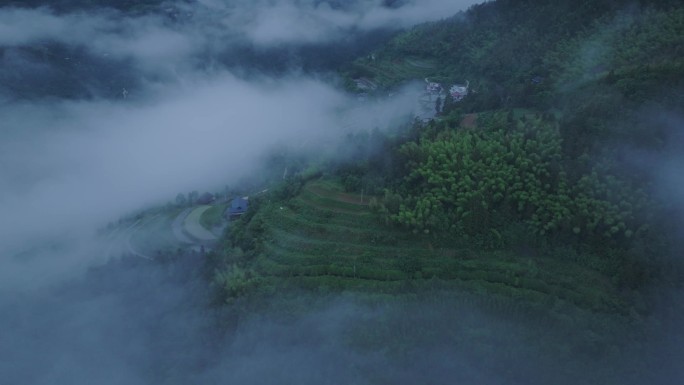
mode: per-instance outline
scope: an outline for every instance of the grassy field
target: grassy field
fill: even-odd
[[[285,204],[266,205],[258,214],[265,227],[265,236],[254,264],[256,270],[266,279],[303,287],[382,292],[396,292],[407,284],[427,287],[438,282],[454,285],[469,292],[519,299],[536,304],[568,303],[593,312],[626,313],[626,305],[615,288],[607,278],[595,271],[581,267],[571,261],[541,256],[533,257],[522,257],[499,251],[475,252],[465,244],[447,243],[428,236],[414,235],[402,229],[391,228],[380,221],[367,205],[368,197],[343,192],[339,184],[330,180],[318,180],[306,184],[298,195]]]
[[[204,212],[200,218],[200,224],[207,229],[211,230],[213,228],[221,225],[224,221],[223,214],[228,206],[227,204],[222,204],[218,205],[215,205],[210,208]]]

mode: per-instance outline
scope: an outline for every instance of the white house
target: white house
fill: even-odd
[[[457,102],[460,101],[468,95],[468,91],[469,83],[467,80],[466,85],[462,85],[456,84],[451,87],[449,91],[450,95],[452,96],[453,100]]]

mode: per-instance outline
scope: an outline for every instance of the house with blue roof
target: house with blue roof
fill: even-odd
[[[228,216],[230,219],[234,219],[242,215],[247,211],[249,204],[249,197],[243,197],[241,198],[236,198],[231,201],[231,204],[228,210]]]

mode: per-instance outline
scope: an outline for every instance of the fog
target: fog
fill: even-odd
[[[110,54],[116,57],[131,57],[145,64],[156,66],[169,64],[178,65],[190,56],[209,50],[214,52],[229,49],[231,44],[246,43],[265,48],[281,45],[301,45],[348,40],[351,33],[389,29],[400,30],[419,23],[441,19],[452,15],[479,1],[467,0],[443,0],[403,1],[394,6],[384,6],[382,0],[364,0],[337,2],[307,0],[247,1],[199,0],[195,2],[167,2],[162,13],[127,16],[109,8],[80,12],[55,14],[49,7],[35,8],[4,8],[0,10],[0,45],[6,47],[35,43],[47,40],[82,46],[101,54]]]
[[[322,81],[320,76],[297,71],[277,76],[250,72],[248,67],[228,69],[210,60],[212,51],[230,49],[230,39],[219,49],[216,42],[252,22],[220,32],[205,7],[231,8],[231,18],[260,9],[255,3],[193,4],[197,17],[178,24],[156,15],[126,16],[110,10],[56,14],[49,9],[0,9],[0,43],[4,51],[1,63],[6,77],[19,70],[26,81],[18,83],[19,91],[0,88],[5,100],[0,109],[3,124],[0,145],[0,248],[2,270],[10,279],[4,280],[3,287],[20,284],[23,270],[44,270],[46,276],[71,269],[82,261],[72,256],[74,241],[92,255],[99,245],[87,239],[98,227],[142,208],[171,201],[177,193],[195,190],[214,191],[256,172],[264,155],[276,146],[296,146],[298,150],[320,149],[350,131],[391,126],[394,115],[403,119],[414,106],[409,92],[381,103],[360,103],[329,81]],[[46,244],[68,246],[68,257],[48,254],[39,258],[16,258]],[[59,98],[64,78],[92,92],[82,97]],[[36,79],[53,97],[21,94]],[[288,3],[294,19],[308,12],[313,5]],[[27,54],[37,46],[49,51],[49,57]],[[114,64],[102,68],[92,57]]]
[[[72,281],[38,293],[4,298],[1,304],[0,370],[6,383],[51,384],[269,384],[273,383],[296,384],[382,383],[391,384],[569,384],[675,384],[681,376],[682,335],[670,332],[682,321],[681,305],[669,305],[667,322],[644,320],[645,343],[637,345],[619,341],[631,327],[608,319],[568,320],[500,303],[496,299],[442,291],[438,288],[400,300],[388,301],[382,296],[331,295],[308,293],[280,293],[278,300],[257,305],[239,302],[216,308],[210,306],[211,292],[203,277],[202,261],[191,253],[160,264],[135,257],[111,262]],[[601,343],[614,343],[610,351],[600,347]]]
[[[409,91],[384,102],[362,104],[342,91],[328,75],[307,73],[295,67],[287,73],[267,74],[252,70],[248,61],[233,57],[229,68],[216,55],[232,55],[234,45],[266,46],[279,43],[297,46],[345,39],[345,29],[399,28],[441,16],[446,2],[433,2],[440,11],[418,15],[401,9],[381,10],[378,3],[368,2],[339,11],[307,3],[200,2],[192,4],[172,4],[174,15],[151,13],[129,15],[109,8],[56,13],[49,8],[0,8],[0,245],[0,376],[4,382],[29,384],[128,383],[187,383],[183,379],[207,376],[217,383],[223,376],[217,366],[202,374],[216,349],[229,349],[230,342],[212,335],[221,317],[209,313],[207,279],[196,274],[180,280],[164,275],[164,268],[144,261],[112,262],[99,269],[111,256],[112,239],[95,235],[105,224],[149,207],[172,201],[178,192],[215,190],[260,170],[262,160],[274,147],[323,152],[349,131],[391,126],[393,115],[405,119],[415,103]],[[290,28],[307,18],[317,29],[308,31],[315,41],[297,32],[282,40],[277,28],[267,31],[268,15],[280,6],[289,9],[278,28]],[[198,257],[188,256],[191,271],[195,271]]]
[[[332,6],[328,3],[310,0],[291,1],[293,0],[267,1],[257,1],[241,2],[228,8],[227,16],[222,19],[224,25],[235,26],[249,39],[260,46],[288,43],[315,43],[344,38],[346,33],[353,30],[371,30],[383,28],[404,28],[421,22],[437,20],[456,13],[478,1],[453,1],[435,0],[395,2],[402,6],[389,7],[381,5],[387,1],[375,0],[366,0],[353,2],[341,2],[336,6]],[[209,1],[201,1],[212,11],[226,11],[225,3]]]
[[[264,307],[245,319],[243,302],[216,308],[200,256],[190,253],[177,256],[170,262],[153,262],[133,257],[110,260],[112,239],[96,234],[108,223],[173,200],[178,192],[220,190],[262,170],[262,160],[276,147],[317,155],[330,152],[348,132],[378,128],[386,131],[408,118],[415,105],[414,87],[408,86],[394,97],[363,103],[341,90],[333,74],[307,71],[294,60],[275,73],[253,68],[252,62],[237,56],[235,47],[247,46],[265,55],[280,48],[356,42],[353,38],[375,31],[393,31],[456,14],[476,1],[441,0],[325,2],[309,0],[242,1],[200,0],[194,2],[164,3],[162,13],[127,13],[106,8],[56,12],[49,8],[0,8],[0,379],[7,384],[213,384],[464,383],[493,384],[602,383],[586,374],[607,367],[625,383],[664,382],[681,374],[673,363],[682,355],[678,344],[654,352],[653,359],[629,369],[610,360],[638,361],[639,353],[629,349],[594,363],[586,360],[566,366],[554,361],[557,357],[569,359],[574,354],[544,357],[547,347],[534,342],[541,333],[552,341],[579,339],[575,349],[589,349],[592,344],[572,328],[555,331],[553,323],[519,310],[488,311],[493,305],[479,298],[452,298],[437,290],[421,298],[394,305],[352,296],[312,297],[293,295],[288,309]],[[668,369],[666,380],[637,372],[658,362]],[[582,325],[598,335],[610,332],[610,325]],[[389,341],[385,350],[365,345],[367,341]],[[526,325],[536,319],[537,335]],[[677,170],[664,168],[664,180]],[[680,309],[667,302],[662,309]],[[663,338],[656,329],[653,339]]]

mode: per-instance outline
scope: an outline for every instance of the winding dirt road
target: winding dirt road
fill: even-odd
[[[202,243],[216,241],[218,237],[200,224],[200,219],[204,212],[213,206],[205,205],[196,208],[189,213],[183,222],[184,230],[193,238]]]
[[[178,214],[171,223],[171,232],[178,245],[174,246],[187,247],[198,250],[204,247],[211,248],[214,242],[219,239],[216,235],[201,225],[200,220],[203,213],[213,206],[204,205],[202,206],[187,208]],[[157,214],[151,217],[136,220],[127,227],[114,230],[108,237],[108,246],[104,253],[109,258],[116,255],[125,254],[134,255],[141,258],[149,259],[153,259],[153,256],[143,253],[132,241],[133,235],[141,231],[149,231],[146,226],[159,218],[163,214]]]

